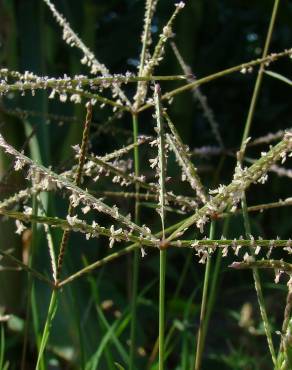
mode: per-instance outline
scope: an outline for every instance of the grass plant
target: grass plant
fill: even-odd
[[[0,68],[0,93],[3,98],[3,114],[16,119],[31,117],[63,122],[66,127],[80,126],[66,138],[79,136],[79,144],[74,145],[70,157],[48,163],[49,155],[42,153],[37,131],[26,123],[26,144],[20,148],[3,130],[0,135],[0,152],[9,163],[5,176],[17,173],[25,184],[0,201],[1,222],[7,219],[15,221],[17,235],[29,238],[29,258],[1,247],[1,271],[13,268],[28,274],[26,289],[27,299],[22,336],[22,359],[10,368],[46,370],[56,362],[59,369],[66,368],[90,370],[101,369],[206,369],[211,358],[206,343],[215,331],[210,325],[224,283],[220,281],[224,268],[235,273],[249,268],[252,272],[263,331],[270,352],[269,365],[276,370],[291,369],[292,292],[290,255],[292,251],[292,241],[287,233],[282,237],[266,235],[254,230],[253,219],[261,212],[279,212],[292,205],[292,197],[250,205],[246,198],[251,189],[268,186],[268,176],[292,177],[290,169],[283,166],[292,154],[292,125],[250,140],[250,134],[264,77],[290,87],[291,79],[269,68],[292,57],[292,48],[272,52],[271,44],[281,1],[275,0],[261,57],[197,78],[184,60],[175,40],[174,29],[189,5],[180,0],[169,11],[169,18],[156,36],[153,32],[158,0],[146,0],[139,60],[136,73],[112,74],[80,37],[51,0],[42,1],[61,29],[64,42],[78,53],[82,68],[88,68],[88,75],[77,74],[54,77],[8,68]],[[201,89],[233,74],[244,78],[255,71],[257,75],[240,144],[228,150],[217,119]],[[172,103],[188,92],[192,93],[209,125],[210,135],[217,145],[190,149],[184,141],[180,120],[172,109]],[[32,95],[31,100],[41,92],[49,102],[79,105],[84,117],[83,129],[78,115],[72,117],[24,109],[12,109],[7,102],[10,97]],[[267,305],[263,281],[258,270],[275,271],[276,283],[282,274],[288,278],[282,321],[277,327]],[[54,331],[63,319],[70,330],[73,320],[78,330],[72,337],[76,343],[72,355],[58,347]],[[8,369],[10,361],[6,360],[9,313],[0,315],[0,369]],[[116,131],[122,145],[104,154],[95,144],[100,135],[115,136]],[[164,75],[157,71],[167,60],[169,43],[181,69],[176,74]],[[212,175],[205,176],[201,171],[202,155],[211,161],[216,155],[219,159]],[[46,290],[50,305],[44,309],[38,298],[39,290]],[[75,306],[65,314],[65,292],[69,292]],[[179,270],[174,289],[168,275],[173,273],[173,265]],[[230,181],[220,182],[228,162]],[[225,364],[233,362],[231,358],[218,355],[219,345],[215,355]],[[104,124],[94,121],[95,117],[104,108]],[[115,287],[109,282],[116,272],[120,275]],[[130,256],[129,263],[118,264],[124,255]],[[132,127],[131,137],[127,128],[121,127],[124,122]],[[149,270],[144,274],[144,261],[149,261]],[[155,313],[156,323],[148,321]],[[129,270],[124,279],[124,264]],[[185,287],[190,292],[183,300]],[[250,319],[249,328],[256,332]],[[90,340],[92,332],[98,340]],[[202,279],[201,263],[205,271]],[[64,212],[64,201],[69,205]],[[259,151],[263,144],[266,151]],[[244,237],[237,231],[244,230]],[[80,289],[85,280],[87,286]]]

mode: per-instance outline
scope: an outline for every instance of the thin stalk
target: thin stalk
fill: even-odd
[[[131,252],[138,248],[140,249],[140,243],[136,242],[138,243],[131,244],[130,246],[126,247],[120,251],[111,254],[85,267],[63,280],[59,283],[59,287],[63,286],[81,277],[85,274],[92,272],[93,270],[102,266],[121,256]],[[166,229],[165,228],[165,233],[170,233],[184,223],[181,221],[171,226]],[[155,233],[156,237],[160,237],[162,234],[162,232],[160,232],[156,234]]]
[[[162,228],[162,234],[160,255],[159,274],[159,370],[164,370],[165,352],[165,285],[166,263],[166,251],[163,247],[165,242],[165,196],[166,190],[165,186],[166,166],[166,152],[165,143],[164,122],[162,113],[161,98],[161,91],[160,86],[156,83],[154,90],[155,112],[157,124],[158,142],[158,164],[159,186],[160,191],[159,196],[159,209],[158,211],[160,215]]]
[[[146,59],[146,53],[150,43],[151,43],[151,23],[153,15],[157,2],[158,1],[150,0],[146,0],[146,15],[144,24],[142,48],[140,59],[139,72],[139,76],[142,76]]]
[[[90,78],[86,77],[73,78],[67,77],[66,79],[58,78],[51,78],[45,83],[40,77],[36,75],[28,81],[24,82],[21,82],[24,75],[17,71],[0,70],[0,77],[10,77],[16,79],[15,83],[9,85],[8,89],[13,89],[14,91],[24,89],[41,89],[54,88],[58,89],[64,88],[65,92],[69,89],[75,90],[80,87],[89,87],[102,85],[104,83],[114,84],[118,82],[127,84],[128,83],[160,81],[167,81],[186,80],[190,77],[188,74],[170,75],[154,75],[142,76],[141,74],[137,76],[133,75],[127,76],[128,75],[104,76]],[[0,92],[4,91],[1,86]]]
[[[241,150],[243,147],[244,143],[249,135],[251,125],[254,115],[255,109],[259,94],[260,87],[261,87],[264,70],[265,65],[261,62],[257,77],[250,105],[246,122],[242,139]],[[267,57],[273,31],[276,17],[280,1],[281,0],[275,0],[269,25],[268,31],[265,42],[262,58],[263,60]]]
[[[31,306],[33,305],[32,296],[33,292],[31,291],[34,289],[33,284],[33,275],[29,273],[28,278],[27,300],[26,305],[26,318],[24,332],[24,338],[22,350],[21,370],[25,370],[26,366],[26,356],[27,352],[28,338],[31,315]],[[28,268],[32,268],[33,264],[35,250],[36,246],[37,230],[37,223],[34,221],[31,228],[32,232],[32,239],[30,248],[30,252],[28,264]],[[34,194],[32,200],[32,214],[36,216],[38,215],[38,203],[37,196],[38,195]],[[33,325],[38,349],[39,349],[38,331],[35,325]],[[44,363],[42,359],[40,366],[41,369],[44,369]],[[37,310],[32,309],[32,315],[37,314],[36,312]],[[32,322],[35,323],[35,320]]]
[[[137,298],[138,290],[139,268],[139,250],[135,248],[132,263],[133,263],[132,278],[131,304],[131,317],[130,350],[130,360],[129,369],[134,370],[135,357],[136,349],[136,336],[137,314]],[[138,177],[140,172],[139,159],[139,148],[137,144],[134,148],[134,162],[135,176]],[[137,115],[133,114],[132,116],[133,130],[133,138],[134,144],[138,143],[138,119]],[[135,224],[140,225],[140,209],[139,198],[137,197],[135,201]],[[139,183],[135,183],[135,193],[139,195],[140,188]]]
[[[212,81],[218,78],[220,78],[232,73],[239,72],[258,65],[261,64],[272,62],[280,58],[291,55],[292,53],[291,49],[279,53],[267,55],[266,57],[257,59],[246,63],[243,63],[233,67],[225,69],[192,82],[170,91],[161,96],[161,100],[168,100],[177,95],[183,92],[187,91],[204,84]],[[151,103],[147,103],[140,107],[138,111],[139,112],[143,111],[152,107],[153,106]]]
[[[217,253],[214,269],[213,273],[212,278],[208,300],[208,306],[207,306],[205,318],[203,328],[203,342],[205,342],[205,340],[207,333],[210,319],[214,306],[217,294],[217,290],[219,278],[220,269],[222,260],[222,251],[220,248]],[[229,226],[230,217],[227,217],[224,222],[223,229],[223,235],[226,235],[228,230]]]
[[[166,250],[160,250],[160,263],[159,268],[160,266],[159,283],[159,370],[163,370],[164,369],[164,365],[165,337],[165,283],[166,261]]]
[[[257,268],[252,268],[254,283],[260,310],[263,322],[268,345],[274,366],[276,363],[276,355],[273,343],[270,326],[266,310],[262,289],[259,272]],[[245,196],[244,196],[241,203],[242,207],[245,231],[247,236],[251,236],[251,229],[248,212],[247,211],[247,205]],[[253,250],[252,251],[253,254]]]
[[[257,260],[250,260],[238,262],[234,262],[229,266],[235,269],[246,269],[255,267],[263,269],[268,269],[279,270],[280,272],[284,272],[290,275],[292,271],[292,264],[282,261],[284,260],[265,259],[255,261]],[[285,323],[285,327],[287,331],[288,323]],[[289,305],[292,303],[288,301]]]
[[[195,190],[197,195],[201,200],[204,204],[208,201],[208,198],[199,176],[196,168],[189,158],[189,154],[178,133],[173,123],[165,111],[164,116],[166,119],[173,136],[166,134],[167,140],[175,154],[178,162],[182,169],[183,173],[193,189]]]
[[[261,314],[264,326],[268,344],[272,359],[274,365],[276,365],[276,355],[272,339],[271,331],[265,306],[261,284],[260,280],[260,276],[257,268],[253,268],[253,277],[256,291]],[[244,157],[246,142],[246,140],[249,135],[250,130],[255,111],[255,109],[258,98],[263,76],[264,70],[264,64],[260,64],[260,66],[255,84],[251,101],[248,113],[242,138],[241,146],[240,151],[240,159]],[[267,57],[268,51],[270,46],[272,35],[274,28],[276,17],[279,5],[280,0],[275,0],[270,21],[263,52],[262,57],[263,59]],[[247,204],[245,195],[244,195],[241,202],[242,207],[245,230],[247,236],[251,235],[251,230],[247,208]]]
[[[73,228],[70,224],[66,219],[62,219],[55,217],[47,217],[41,216],[27,215],[21,212],[8,211],[8,210],[0,208],[0,215],[5,215],[8,217],[24,221],[25,222],[34,222],[46,225],[50,225],[65,230],[74,230],[83,233],[93,234],[97,233],[104,236],[111,237],[111,230],[103,227],[97,224],[93,226],[88,224],[81,220],[76,221]],[[157,242],[152,241],[148,239],[135,236],[128,236],[121,232],[118,239],[126,241],[137,242],[141,245],[157,246]]]
[[[222,213],[222,205],[230,206],[234,201],[234,192],[238,190],[238,179],[233,179],[230,184],[223,188],[223,190],[211,198],[209,202],[199,209],[192,215],[184,220],[186,221],[174,232],[167,239],[168,242],[180,236],[181,237],[189,227],[204,217],[212,215],[210,211],[211,207],[213,211],[218,208],[218,213]],[[283,141],[271,148],[268,153],[257,160],[253,165],[246,169],[241,177],[240,176],[242,184],[240,188],[241,192],[245,191],[249,186],[263,176],[274,163],[282,157],[280,156],[290,151],[290,146],[292,143],[292,134],[290,140],[290,133],[287,133]]]
[[[180,274],[178,282],[172,299],[174,300],[178,297],[180,292],[183,285],[183,283],[186,277],[187,271],[190,265],[191,259],[193,255],[192,251],[189,251],[189,252],[185,261],[184,264],[182,271]],[[149,368],[156,358],[158,352],[159,346],[159,334],[153,346],[153,348],[149,357],[147,368]],[[166,319],[166,326],[168,325],[169,319],[170,318]]]
[[[287,283],[288,289],[286,300],[286,304],[284,312],[284,316],[282,326],[282,333],[281,340],[277,356],[277,366],[274,368],[278,369],[285,370],[291,367],[291,344],[289,340],[291,333],[291,321],[292,299],[292,287],[290,281]],[[283,271],[287,272],[290,277],[292,268],[291,270],[292,265],[287,263],[284,263],[282,260],[277,262],[282,265],[283,263],[287,266]],[[281,270],[282,272],[282,266]],[[269,262],[271,261],[266,261]]]
[[[42,360],[45,349],[49,336],[52,323],[54,317],[57,309],[58,301],[58,293],[56,289],[53,289],[49,306],[45,325],[43,333],[37,360],[37,362],[35,370],[39,370],[40,369],[40,365]]]
[[[4,256],[9,259],[23,270],[28,272],[35,277],[42,281],[46,283],[50,286],[54,286],[54,283],[50,280],[44,275],[40,273],[36,270],[28,266],[18,259],[9,253],[6,252],[2,250],[0,250],[0,255],[3,256]]]
[[[82,141],[79,158],[78,165],[75,176],[74,182],[76,186],[80,186],[82,178],[83,169],[85,162],[86,156],[89,137],[90,126],[92,118],[92,106],[89,102],[87,105],[87,110],[83,133]],[[64,230],[60,246],[59,251],[57,266],[57,273],[56,277],[57,281],[59,280],[62,268],[64,256],[69,237],[69,230]],[[72,217],[75,212],[72,202],[70,202],[67,214]]]
[[[201,307],[200,316],[200,320],[198,334],[196,350],[195,364],[194,367],[195,370],[199,370],[201,366],[203,350],[204,350],[204,334],[203,336],[205,313],[206,315],[207,300],[209,281],[210,277],[210,273],[211,261],[209,256],[208,256],[206,264],[204,280],[202,300]],[[213,220],[210,225],[209,238],[213,240],[215,233],[215,221]]]
[[[223,149],[224,147],[223,141],[219,129],[219,125],[215,119],[214,114],[207,101],[207,97],[200,91],[199,87],[192,89],[194,99],[199,101],[202,110],[205,117],[209,123],[212,131],[220,147]],[[175,43],[176,42],[170,42],[171,47],[182,70],[185,74],[189,76],[188,81],[190,83],[195,82],[196,78],[193,73],[190,67],[186,64]]]

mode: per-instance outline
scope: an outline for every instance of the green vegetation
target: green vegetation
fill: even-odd
[[[0,174],[1,178],[0,223],[0,369],[81,369],[85,370],[106,369],[193,370],[208,369],[292,369],[292,293],[290,256],[292,252],[290,209],[292,202],[290,187],[292,142],[290,93],[291,85],[291,5],[277,0],[247,4],[198,0],[194,3],[146,1],[76,1],[30,0],[23,2],[4,0],[0,7],[3,27],[0,31],[1,52],[0,85]]]

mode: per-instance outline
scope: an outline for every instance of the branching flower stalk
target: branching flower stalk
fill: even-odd
[[[271,63],[274,62],[280,58],[290,56],[292,55],[292,49],[290,48],[282,52],[276,53],[272,53],[264,58],[261,58],[248,62],[226,69],[196,80],[196,81],[192,82],[170,91],[162,95],[161,100],[171,100],[174,96],[182,93],[186,91],[191,90],[194,88],[215,80],[218,78],[224,77],[231,73],[240,72],[245,72],[249,69],[261,64],[266,64],[267,66]],[[139,108],[138,112],[143,111],[152,107],[153,103],[149,102]]]
[[[124,84],[141,82],[162,81],[172,81],[187,80],[188,76],[184,75],[157,75],[141,76],[128,72],[125,74],[117,74],[98,77],[90,77],[83,75],[76,75],[72,77],[67,76],[66,74],[62,77],[57,78],[45,76],[39,76],[31,72],[26,71],[24,74],[17,71],[12,71],[5,68],[0,68],[1,86],[1,93],[6,93],[10,91],[20,90],[21,91],[27,90],[48,89],[53,89],[67,92],[68,89],[73,89],[82,92],[85,87],[95,90],[98,89],[102,91],[114,84]],[[7,82],[11,80],[17,80],[10,84]],[[57,115],[54,119],[59,119]],[[24,114],[28,114],[27,110]]]
[[[272,240],[260,238],[256,239],[252,236],[248,239],[243,239],[242,237],[238,239],[227,239],[223,238],[219,239],[210,239],[206,238],[200,239],[196,239],[171,241],[168,245],[164,245],[164,248],[190,248],[198,251],[206,249],[213,249],[214,251],[218,248],[226,249],[226,253],[230,249],[234,251],[236,255],[241,248],[251,248],[255,249],[255,254],[258,254],[260,250],[258,248],[270,249],[283,247],[290,255],[292,251],[292,243],[291,239],[284,239],[276,238]],[[25,214],[22,212],[16,212],[0,208],[0,214],[18,220],[25,223],[34,222],[45,225],[64,230],[68,230],[81,233],[86,235],[86,238],[103,236],[111,238],[112,230],[101,226],[94,222],[90,225],[77,218],[73,224],[66,219],[44,216],[35,216],[31,214]],[[157,243],[147,239],[142,239],[133,235],[129,236],[119,231],[118,238],[124,241],[130,241],[141,245],[146,248],[150,247],[157,248]],[[177,224],[173,225],[165,230],[165,233],[169,233],[183,223],[183,220]],[[156,237],[161,236],[161,233],[157,233]]]
[[[109,71],[104,64],[100,63],[93,54],[84,43],[72,29],[70,25],[66,20],[57,10],[53,3],[49,0],[43,0],[50,9],[53,15],[63,30],[63,39],[69,46],[73,47],[75,46],[80,49],[83,53],[83,58],[81,59],[81,63],[91,68],[91,73],[95,74],[99,72],[106,77],[109,73]],[[131,105],[128,99],[124,93],[118,85],[113,85],[113,96],[118,95],[127,105]]]
[[[42,178],[40,184],[45,191],[52,188],[67,189],[71,194],[72,204],[76,206],[81,202],[86,206],[88,206],[98,211],[106,214],[127,226],[130,230],[130,232],[135,231],[145,237],[153,238],[155,240],[148,228],[137,226],[134,222],[130,221],[128,217],[121,215],[116,207],[110,207],[101,200],[96,198],[70,181],[45,167],[36,163],[26,156],[15,149],[7,143],[0,134],[0,146],[8,153],[16,158],[16,162],[15,166],[19,170],[27,164],[29,167],[28,177],[34,176],[35,173],[41,174]]]
[[[126,154],[138,145],[140,145],[150,140],[151,139],[147,137],[141,136],[138,140],[137,144],[131,144],[115,151],[102,157],[98,157],[91,155],[87,155],[87,160],[84,164],[84,175],[92,175],[94,163],[98,163],[101,166],[107,170],[120,175],[127,180],[135,182],[135,178],[128,176],[121,171],[107,163],[104,161],[108,161]],[[20,203],[27,201],[31,196],[40,192],[44,190],[42,185],[38,184],[34,184],[32,187],[22,190],[8,198],[3,200],[0,204],[0,208],[8,208]],[[69,170],[62,173],[61,176],[66,177],[73,179],[75,174],[77,170],[77,164]],[[151,189],[153,191],[157,191],[149,186],[147,189]],[[78,147],[78,153],[80,150],[79,145]],[[148,195],[150,198],[151,196],[149,193]],[[139,178],[136,180],[139,181]]]
[[[91,225],[87,223],[83,220],[78,219],[77,216],[65,219],[54,217],[35,216],[27,214],[20,212],[10,211],[0,207],[0,214],[7,216],[7,217],[15,219],[25,223],[30,222],[35,222],[41,224],[50,226],[55,228],[59,228],[65,231],[70,231],[79,232],[85,235],[86,239],[95,238],[99,238],[100,236],[104,236],[117,241],[123,241],[128,242],[139,243],[143,246],[153,247],[157,248],[157,243],[145,238],[141,238],[140,236],[130,235],[126,233],[121,229],[115,230],[112,226],[110,229],[104,227],[93,221]]]
[[[145,65],[146,61],[150,59],[149,48],[152,44],[151,29],[152,18],[155,12],[158,0],[146,0],[146,5],[143,32],[141,38],[142,44],[142,48],[140,57],[139,70],[139,77],[143,77]],[[134,108],[138,109],[142,102],[142,99],[145,98],[144,92],[146,88],[146,84],[140,81],[139,80],[137,87],[136,94],[134,98],[135,103]]]
[[[142,76],[145,64],[145,63],[150,57],[149,52],[148,50],[152,43],[151,30],[151,25],[153,16],[155,12],[157,6],[158,0],[146,0],[146,5],[144,23],[143,32],[141,38],[142,44],[142,48],[140,57],[139,72],[139,76]]]
[[[166,255],[168,248],[190,248],[200,262],[206,264],[194,369],[199,370],[201,366],[208,323],[213,304],[215,284],[209,290],[211,255],[218,251],[221,258],[232,256],[236,261],[230,266],[234,269],[252,269],[262,317],[272,359],[277,370],[289,369],[292,353],[291,336],[292,330],[291,317],[292,297],[291,278],[288,283],[288,292],[282,328],[282,338],[278,358],[276,357],[258,273],[258,268],[274,269],[277,283],[282,273],[292,274],[292,265],[285,260],[275,260],[270,258],[271,253],[277,249],[290,256],[292,252],[292,240],[277,237],[273,240],[252,236],[248,212],[258,211],[292,205],[291,197],[284,200],[247,207],[244,192],[253,184],[266,182],[269,170],[292,178],[291,170],[274,165],[279,161],[284,162],[292,149],[292,134],[290,130],[276,132],[247,142],[264,73],[269,64],[283,57],[292,56],[292,49],[267,55],[280,0],[275,1],[262,57],[218,72],[196,80],[190,68],[186,65],[174,43],[172,47],[185,75],[158,76],[152,75],[163,59],[165,46],[174,36],[172,28],[175,19],[185,3],[177,2],[173,13],[158,37],[158,41],[151,54],[151,27],[158,0],[145,0],[145,14],[138,76],[129,72],[122,74],[111,74],[73,30],[67,21],[50,0],[43,0],[63,30],[63,39],[69,46],[79,48],[82,53],[81,63],[88,66],[93,76],[74,75],[54,78],[39,75],[26,71],[22,73],[4,68],[0,69],[0,94],[4,99],[18,92],[23,96],[30,92],[33,97],[38,90],[47,91],[50,99],[58,98],[61,103],[71,102],[77,104],[88,101],[86,118],[81,147],[74,146],[77,165],[67,162],[65,172],[45,167],[23,154],[24,146],[20,151],[9,145],[0,134],[0,147],[14,158],[14,170],[19,171],[25,169],[28,180],[32,180],[32,187],[17,192],[0,203],[0,217],[15,219],[17,234],[21,235],[30,222],[36,231],[36,224],[42,225],[45,230],[49,247],[50,279],[35,266],[27,265],[9,252],[0,251],[1,256],[17,266],[13,268],[24,271],[49,285],[53,289],[43,334],[39,347],[36,369],[41,370],[46,361],[44,355],[52,324],[57,309],[59,289],[88,273],[121,257],[133,253],[130,346],[129,357],[118,338],[114,336],[118,351],[129,370],[136,369],[135,359],[138,348],[136,339],[137,321],[138,267],[139,254],[146,255],[147,248],[160,253],[159,274],[159,370],[164,370],[167,357],[168,339],[165,339],[165,297]],[[209,191],[205,190],[197,170],[191,160],[191,154],[209,157],[220,154],[234,156],[235,148],[225,150],[213,113],[199,89],[201,85],[236,72],[251,72],[255,66],[259,66],[257,77],[233,177],[230,183]],[[182,141],[175,126],[162,106],[162,101],[170,103],[177,95],[190,90],[201,105],[219,146],[196,148],[192,153]],[[113,122],[125,112],[131,113],[133,125],[133,143],[103,156],[97,156],[86,151],[89,144],[89,128],[92,118],[92,107],[95,103],[101,107],[107,105],[116,111],[107,122]],[[63,258],[67,248],[68,238],[72,232],[82,233],[87,240],[100,237],[106,239],[111,249],[117,241],[120,246],[112,253],[105,256],[62,279]],[[66,218],[48,217],[45,211],[38,214],[25,204],[31,197],[35,198],[42,192],[69,193],[69,210]],[[167,153],[170,148],[173,152],[182,171],[182,180],[187,180],[195,193],[193,197],[166,191]],[[214,227],[216,218],[231,217],[239,213],[244,216],[245,236],[233,239],[221,238],[215,240]],[[143,110],[155,107],[157,137],[138,137],[138,116]],[[145,172],[148,178],[140,173],[139,146],[144,143],[158,148],[158,157],[149,160],[158,180],[158,184],[147,180],[153,176],[153,171]],[[107,205],[100,196],[110,196],[135,199],[135,220],[131,221],[131,215],[124,216],[116,205]],[[102,176],[111,180],[114,186],[135,186],[135,192],[113,191],[98,191],[85,188],[82,183],[83,177],[91,186]],[[161,231],[155,234],[139,220],[142,206],[159,211],[161,222]],[[76,123],[76,117],[62,117],[30,111],[18,111],[0,107],[1,114],[8,114],[23,120],[29,116]],[[267,144],[276,140],[282,140],[254,161],[245,157],[246,147]],[[154,84],[154,95],[147,100],[149,84],[159,81],[188,81],[183,85],[162,95],[159,84]],[[88,366],[96,367],[103,349],[116,328],[116,322],[111,326],[107,325],[108,332],[95,355],[88,361]],[[56,264],[50,232],[51,227],[64,231]],[[182,239],[187,230],[194,224],[203,234],[205,226],[211,221],[209,237]],[[165,229],[166,212],[175,212],[183,215],[191,211],[190,216]],[[114,224],[105,227],[96,222],[87,221],[87,212],[97,212],[102,218],[105,214]],[[91,141],[102,132],[112,133],[122,132],[121,128],[114,129],[106,123],[107,132],[101,124],[96,123],[97,131],[90,137]],[[136,92],[131,102],[125,94],[128,83],[136,83]],[[288,79],[274,72],[266,72],[271,76],[291,84]],[[85,217],[78,218],[76,210],[78,206]],[[185,278],[184,271],[178,285],[180,289]],[[134,172],[130,157],[132,149],[134,158]],[[244,161],[253,163],[248,167],[243,167]],[[241,201],[243,209],[236,209]],[[109,365],[112,359],[111,354],[107,359]],[[174,324],[169,331],[173,334]],[[164,126],[168,122],[167,133]],[[128,130],[124,135],[131,136]],[[24,357],[22,369],[26,362]]]
[[[178,237],[181,237],[188,228],[194,224],[203,231],[203,227],[214,214],[216,215],[221,213],[229,206],[236,206],[241,199],[245,190],[253,183],[255,183],[264,176],[270,167],[276,162],[282,159],[288,153],[292,150],[292,134],[287,131],[283,139],[283,140],[273,147],[259,159],[254,164],[247,168],[242,169],[238,167],[235,173],[232,182],[226,186],[220,185],[218,189],[210,192],[215,195],[193,215],[188,218],[167,240],[170,241]]]
[[[175,4],[175,9],[159,37],[159,39],[156,45],[153,53],[151,57],[146,60],[144,58],[143,64],[143,68],[140,68],[139,75],[144,77],[148,77],[152,74],[155,67],[158,66],[163,58],[164,51],[164,47],[169,38],[173,37],[172,26],[174,21],[180,11],[184,8],[185,4],[182,0],[181,2]],[[134,104],[134,111],[137,111],[142,103],[144,103],[147,93],[147,83],[140,82],[137,86],[137,90],[136,94],[134,98],[135,103]],[[152,20],[147,18],[146,22],[150,22]],[[144,38],[144,43],[148,42],[146,38]],[[156,6],[157,1],[154,1]],[[148,14],[151,16],[151,13]]]
[[[238,269],[250,269],[254,268],[267,269],[273,269],[275,270],[277,274],[282,274],[280,273],[284,272],[290,276],[292,272],[292,264],[286,262],[282,260],[275,260],[271,259],[267,260],[256,260],[251,256],[246,259],[246,260],[239,262],[233,262],[230,266],[231,268]],[[287,329],[287,321],[284,327]]]
[[[88,161],[85,165],[85,175],[93,177],[94,179],[98,177],[99,172],[103,168],[107,173],[109,172],[115,175],[113,179],[113,183],[120,183],[121,186],[128,186],[132,184],[138,185],[139,187],[158,195],[159,197],[159,186],[154,183],[146,183],[143,175],[137,176],[134,172],[134,174],[126,172],[125,170],[121,169],[114,165],[105,161],[104,158],[99,157],[95,156],[90,156]],[[183,196],[176,195],[171,192],[168,192],[164,194],[168,202],[170,201],[176,204],[180,205],[186,209],[192,209],[197,208],[197,203],[195,199]],[[65,174],[71,176],[71,171]]]

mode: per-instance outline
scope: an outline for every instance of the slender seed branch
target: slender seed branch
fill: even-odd
[[[87,110],[83,133],[81,148],[80,152],[79,161],[77,169],[75,176],[75,185],[80,186],[82,178],[82,174],[85,161],[86,157],[89,137],[90,124],[92,119],[92,107],[91,103],[87,103]],[[57,283],[60,278],[60,275],[63,263],[64,256],[69,237],[69,230],[65,230],[63,233],[61,242],[59,250],[57,265],[57,277],[56,275]],[[72,218],[74,214],[74,208],[71,202],[70,203],[67,214]]]
[[[134,370],[136,348],[136,344],[137,306],[138,285],[139,277],[139,250],[135,248],[132,261],[132,279],[131,302],[131,333],[130,360],[130,364],[129,369]],[[139,165],[139,149],[138,145],[135,145],[134,149],[134,157],[135,177],[139,177],[140,172]],[[138,119],[137,115],[132,115],[133,125],[133,138],[134,144],[137,144],[138,141]],[[138,226],[140,223],[140,204],[138,196],[135,200],[135,222]],[[139,195],[140,187],[137,181],[135,184],[135,193]]]
[[[207,300],[209,284],[210,274],[211,261],[209,256],[208,255],[205,271],[204,279],[203,292],[201,304],[200,318],[198,334],[197,338],[196,351],[195,363],[194,368],[195,370],[199,370],[201,368],[203,349],[204,351],[204,320],[206,312],[207,304]],[[212,221],[210,227],[209,238],[213,240],[215,233],[215,221]]]
[[[279,53],[274,53],[269,55],[264,58],[262,58],[248,62],[226,69],[207,76],[190,83],[183,86],[170,91],[162,95],[162,100],[169,100],[176,95],[180,94],[186,91],[191,90],[196,87],[212,81],[218,78],[224,77],[232,73],[239,72],[243,70],[246,70],[251,67],[254,67],[261,64],[266,63],[268,64],[275,61],[280,58],[292,55],[292,50],[289,49]],[[139,112],[143,111],[152,107],[152,103],[147,103],[139,108]]]

